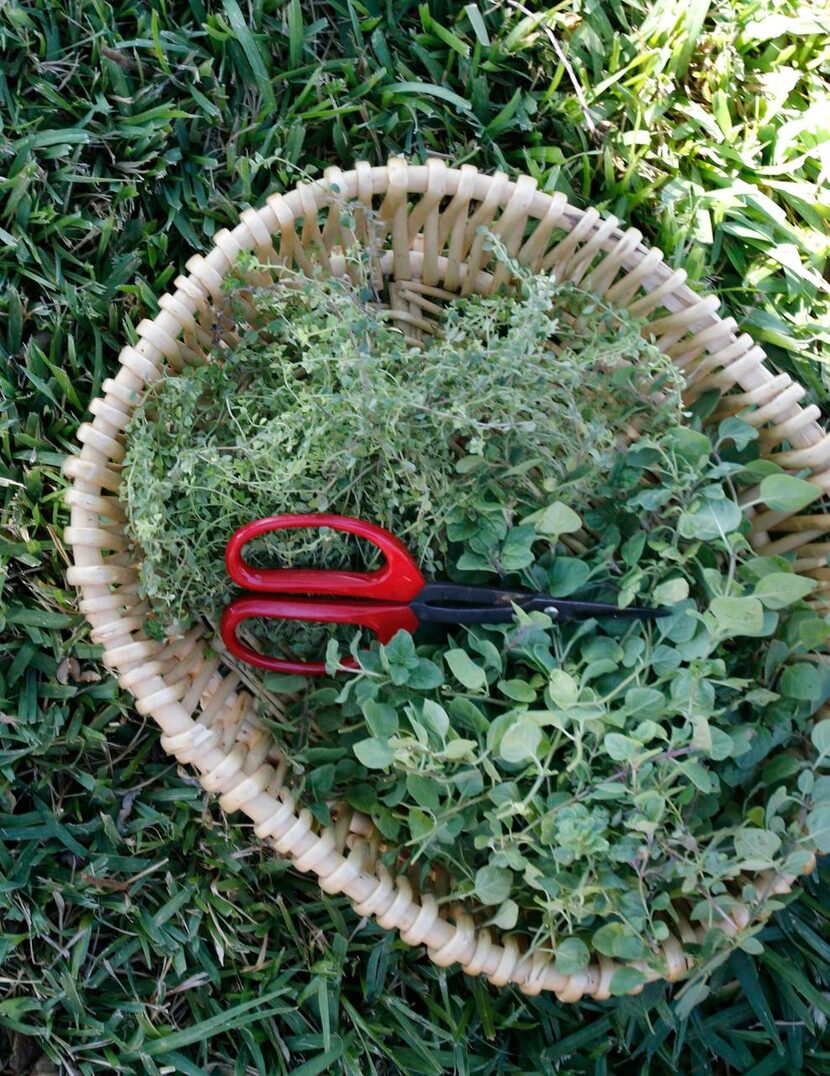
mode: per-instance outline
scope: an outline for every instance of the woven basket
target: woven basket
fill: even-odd
[[[233,667],[203,627],[161,643],[146,637],[148,605],[137,593],[137,571],[124,536],[124,512],[118,498],[124,429],[143,391],[162,372],[201,362],[225,331],[217,316],[223,281],[243,249],[262,259],[310,270],[314,261],[338,276],[345,271],[344,250],[367,236],[359,223],[353,235],[342,213],[342,203],[356,199],[377,212],[373,241],[382,245],[376,266],[385,283],[391,315],[413,340],[434,331],[445,304],[460,295],[489,292],[507,282],[507,269],[493,264],[478,229],[487,225],[523,265],[581,283],[648,320],[647,332],[684,373],[689,401],[715,387],[723,395],[713,421],[738,412],[759,429],[762,451],[789,471],[806,474],[826,492],[830,487],[830,439],[818,423],[819,409],[798,405],[805,391],[785,374],[772,374],[750,336],[737,334],[735,320],[719,318],[717,298],[699,296],[684,285],[685,272],[664,267],[661,252],[645,247],[637,230],[622,230],[615,219],[572,207],[563,195],[541,193],[529,176],[484,175],[468,165],[456,170],[435,159],[419,166],[392,158],[384,168],[360,162],[351,172],[329,167],[322,179],[270,197],[259,210],[246,209],[232,232],[221,230],[208,257],[192,256],[173,293],[161,296],[159,315],[138,325],[139,343],[120,352],[120,369],[89,407],[95,419],[79,428],[80,454],[65,461],[71,522],[64,535],[74,554],[67,580],[81,590],[80,606],[121,685],[135,696],[137,710],[161,725],[163,749],[194,770],[228,813],[241,811],[254,822],[255,833],[303,872],[312,872],[328,894],[346,893],[360,915],[373,917],[412,946],[423,944],[436,965],[459,964],[470,975],[484,975],[495,985],[514,983],[529,995],[548,989],[569,1003],[586,995],[607,999],[616,962],[603,958],[577,975],[558,974],[550,952],[529,952],[520,934],[497,937],[476,925],[472,908],[440,908],[432,894],[415,892],[406,876],[393,877],[378,860],[378,841],[366,816],[341,809],[333,828],[321,828],[285,787],[286,763],[256,715],[264,694],[249,670]],[[830,590],[830,514],[794,515],[750,508],[753,544],[766,555],[797,551],[796,570],[819,580],[818,593]],[[766,897],[788,892],[796,878],[764,871],[735,885],[738,900],[748,882],[759,896],[719,924],[731,935],[763,915]],[[648,979],[682,979],[693,963],[684,946],[701,941],[705,928],[690,926],[680,914],[676,933],[662,945],[663,967],[638,966]]]

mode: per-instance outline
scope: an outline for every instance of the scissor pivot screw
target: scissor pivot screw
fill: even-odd
[[[554,619],[559,616],[559,610],[554,606],[549,606],[544,608],[544,612],[552,618]]]

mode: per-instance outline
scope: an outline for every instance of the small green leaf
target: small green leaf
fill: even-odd
[[[551,671],[547,690],[554,705],[566,710],[576,705],[579,697],[579,686],[573,677],[562,669],[555,669]]]
[[[634,798],[634,802],[638,810],[643,814],[645,818],[652,822],[658,822],[664,814],[666,802],[665,796],[656,790],[652,790],[641,793]]]
[[[603,745],[610,758],[619,762],[630,762],[641,749],[641,745],[635,740],[627,736],[617,733],[607,733],[603,740]]]
[[[367,700],[363,705],[362,710],[368,726],[374,737],[385,738],[395,734],[398,730],[399,724],[397,714],[393,707],[386,704],[381,704],[374,700]]]
[[[586,583],[590,575],[590,566],[584,561],[577,558],[562,556],[556,556],[548,576],[548,590],[554,597],[566,597],[576,591]]]
[[[634,960],[647,958],[648,950],[642,939],[627,926],[618,922],[606,923],[595,932],[592,937],[593,948],[602,954],[624,960]]]
[[[710,757],[715,761],[722,761],[728,758],[733,754],[734,748],[734,742],[731,736],[726,733],[715,725],[709,725],[709,735],[711,743],[709,750]]]
[[[711,727],[706,717],[701,714],[695,714],[692,719],[693,730],[692,745],[700,750],[707,755],[711,755],[713,744],[711,732]]]
[[[632,733],[633,737],[641,744],[646,744],[655,739],[667,739],[667,733],[662,725],[650,719],[646,719],[639,722],[635,727]]]
[[[757,428],[739,418],[733,416],[722,421],[718,428],[718,439],[722,441],[729,440],[733,441],[737,449],[741,450],[753,441],[758,439],[759,434]]]
[[[750,597],[728,597],[720,596],[713,599],[710,606],[710,611],[714,618],[718,633],[727,637],[742,636],[756,636],[762,634],[764,623],[763,606],[758,599]]]
[[[497,685],[502,694],[515,701],[527,703],[532,703],[536,698],[536,692],[526,681],[518,679],[511,679],[509,680],[500,680]]]
[[[644,718],[657,719],[664,713],[666,706],[666,699],[663,693],[655,688],[641,687],[629,688],[625,695],[625,709],[630,717],[639,720]]]
[[[638,969],[628,966],[616,968],[612,976],[609,988],[612,996],[622,996],[635,991],[647,981],[646,975]]]
[[[340,647],[336,638],[332,637],[327,642],[325,652],[325,666],[327,675],[333,675],[340,663],[341,659]]]
[[[399,664],[408,668],[416,668],[418,660],[412,635],[407,631],[401,628],[383,648],[383,652],[390,663]]]
[[[461,738],[448,741],[442,751],[443,756],[447,759],[452,761],[456,761],[463,758],[472,759],[475,755],[477,745],[475,740]]]
[[[583,941],[575,937],[564,938],[555,949],[555,970],[559,973],[565,975],[576,975],[590,964],[590,951]]]
[[[683,761],[678,764],[678,767],[694,786],[707,795],[713,791],[714,786],[712,777],[703,765],[694,761]]]
[[[509,763],[520,763],[535,757],[542,738],[542,730],[537,724],[520,720],[507,729],[501,739],[499,750],[500,757]]]
[[[754,590],[754,596],[758,598],[767,609],[778,610],[784,608],[804,598],[818,586],[816,581],[797,574],[784,572],[772,572],[760,579]]]
[[[513,876],[511,870],[492,866],[485,866],[478,869],[475,876],[475,895],[484,905],[491,906],[500,905],[509,897],[513,884]]]
[[[778,686],[780,693],[787,697],[801,701],[810,702],[818,699],[821,694],[823,683],[821,674],[817,666],[806,662],[800,662],[785,668],[781,675]]]
[[[443,674],[439,666],[429,659],[420,659],[415,667],[409,674],[407,683],[410,688],[419,691],[429,690],[442,685],[444,681]]]
[[[511,899],[506,899],[500,906],[496,914],[492,920],[493,925],[502,930],[511,930],[517,925],[519,914],[519,908],[516,902]]]
[[[725,498],[716,500],[705,499],[696,511],[682,513],[678,522],[678,533],[685,538],[709,541],[718,539],[735,531],[739,528],[742,518],[741,508],[733,501]]]
[[[825,805],[816,808],[807,815],[806,824],[809,835],[815,843],[818,850],[823,854],[830,852],[830,806]]]
[[[437,811],[440,806],[439,786],[429,776],[413,773],[409,773],[406,779],[406,787],[408,792],[417,805],[429,811]]]
[[[308,686],[308,678],[300,675],[289,675],[272,672],[267,672],[264,677],[264,687],[269,691],[280,694],[283,693],[289,694],[301,691]]]
[[[822,495],[822,491],[817,485],[791,475],[783,474],[773,474],[764,478],[760,484],[760,496],[769,508],[778,511],[794,513],[799,511]]]
[[[457,562],[457,568],[461,571],[478,571],[493,572],[493,566],[492,559],[466,550],[459,558]]]
[[[446,737],[450,725],[449,718],[444,708],[438,703],[430,699],[424,699],[421,708],[421,718],[425,726],[434,732],[437,737],[442,740]]]
[[[502,571],[507,572],[518,571],[532,563],[534,559],[532,545],[535,535],[533,527],[512,527],[501,547],[498,558]]]
[[[652,595],[652,601],[655,606],[672,605],[684,600],[689,597],[689,585],[687,580],[682,578],[673,578],[665,581],[655,588]]]
[[[686,1020],[693,1010],[710,996],[711,988],[703,979],[691,980],[688,985],[684,988],[673,1006],[675,1012],[679,1020]]]
[[[540,511],[526,518],[526,522],[532,523],[537,533],[545,536],[554,537],[564,534],[576,532],[582,527],[582,521],[575,511],[561,501],[557,501]]]
[[[487,682],[485,673],[481,667],[474,663],[466,651],[459,649],[450,649],[444,655],[446,662],[456,679],[471,691],[480,691],[485,687]]]
[[[667,442],[672,444],[676,452],[684,458],[693,461],[709,457],[711,453],[711,445],[708,437],[704,434],[685,425],[682,425],[671,431],[667,438]]]
[[[775,857],[781,847],[781,839],[777,834],[770,830],[748,827],[738,831],[734,838],[735,850],[743,868],[747,870],[762,870],[773,866]]]
[[[407,824],[413,838],[417,841],[423,840],[431,835],[435,828],[435,823],[431,815],[418,807],[411,807],[407,815]]]
[[[825,719],[815,724],[811,732],[811,741],[821,757],[830,754],[830,719]]]
[[[356,742],[353,746],[353,752],[361,763],[369,769],[386,769],[394,762],[394,753],[387,740],[376,737],[372,737]]]
[[[389,643],[381,647],[381,660],[384,667],[389,673],[391,679],[396,685],[401,686],[407,682],[413,670],[417,669],[419,661],[411,634],[404,630],[399,630]]]

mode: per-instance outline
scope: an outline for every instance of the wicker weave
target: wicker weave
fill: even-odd
[[[256,836],[292,860],[298,870],[315,874],[325,892],[347,894],[360,915],[370,916],[414,946],[424,944],[436,965],[460,964],[469,975],[484,975],[497,986],[515,982],[528,995],[550,989],[563,1001],[607,997],[616,962],[603,958],[577,975],[558,974],[549,953],[529,952],[520,934],[497,937],[477,926],[470,908],[440,909],[430,893],[416,894],[406,876],[393,877],[378,860],[378,841],[366,817],[342,809],[333,828],[321,828],[285,788],[286,764],[256,713],[263,695],[247,670],[233,667],[202,627],[160,643],[144,632],[148,604],[137,593],[137,572],[124,537],[124,512],[118,498],[124,429],[143,391],[162,371],[202,362],[224,331],[217,316],[223,281],[243,249],[262,259],[308,270],[314,260],[336,275],[346,271],[343,250],[367,237],[359,219],[353,235],[341,210],[342,202],[357,200],[378,214],[373,241],[382,244],[376,266],[385,283],[391,314],[415,341],[434,330],[445,304],[458,295],[489,292],[507,281],[507,269],[494,265],[478,231],[486,224],[524,265],[579,282],[648,320],[647,331],[684,373],[689,401],[715,387],[723,394],[713,420],[740,412],[759,429],[762,451],[788,470],[806,474],[826,492],[830,487],[830,439],[818,423],[819,409],[799,406],[805,390],[785,374],[773,375],[749,335],[738,335],[735,321],[718,317],[716,297],[701,297],[684,285],[685,272],[664,267],[661,252],[643,246],[639,231],[621,229],[615,219],[572,207],[562,194],[542,194],[529,176],[483,175],[470,165],[453,170],[437,159],[420,166],[392,158],[384,168],[360,162],[351,172],[330,167],[322,179],[270,197],[259,210],[245,209],[234,231],[221,230],[208,257],[192,256],[173,293],[161,296],[159,315],[138,325],[139,343],[120,352],[120,369],[89,407],[95,419],[79,428],[80,454],[65,461],[71,522],[64,535],[75,559],[67,579],[81,591],[80,606],[121,685],[135,696],[137,709],[161,725],[163,749],[196,771],[202,784],[228,813],[240,811],[254,822]],[[788,515],[778,511],[749,509],[755,547],[767,554],[797,551],[796,569],[819,580],[818,593],[830,590],[830,514]],[[636,963],[647,979],[680,979],[691,967],[683,946],[703,936],[680,916],[677,932],[664,943],[661,970]],[[765,872],[740,881],[755,886],[759,904],[744,905],[720,926],[733,934],[764,913],[764,898],[789,891],[795,877]]]

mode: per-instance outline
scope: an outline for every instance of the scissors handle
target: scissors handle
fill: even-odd
[[[255,520],[238,529],[227,544],[225,558],[228,574],[240,586],[250,590],[268,593],[315,594],[358,597],[364,599],[381,599],[405,602],[414,597],[425,585],[425,580],[405,545],[391,533],[367,521],[325,513],[278,515]],[[317,528],[327,527],[368,540],[381,550],[386,563],[379,569],[369,572],[335,571],[307,569],[261,569],[250,566],[242,557],[243,547],[252,540],[265,534],[281,530],[312,527]]]
[[[414,634],[419,622],[409,604],[382,602],[333,602],[296,599],[270,598],[250,595],[236,599],[224,611],[220,627],[221,636],[228,650],[242,661],[268,670],[300,675],[323,675],[326,671],[325,662],[304,662],[260,654],[242,642],[238,636],[238,628],[246,619],[260,618],[328,623],[347,623],[365,627],[373,632],[381,643],[387,643],[400,628]],[[350,668],[355,667],[354,659],[346,658],[342,664]]]

